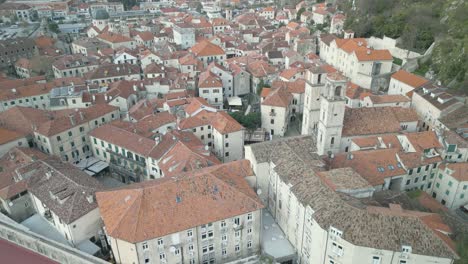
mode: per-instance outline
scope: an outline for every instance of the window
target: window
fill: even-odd
[[[430,166],[431,165],[427,165],[425,168],[425,171],[429,171],[428,170]]]
[[[180,250],[178,247],[176,250],[175,248],[174,255],[178,256],[179,254],[180,256]]]
[[[463,191],[464,190],[468,189],[468,185],[464,185],[463,187]]]
[[[413,171],[413,169],[410,169],[408,175],[412,175]]]
[[[377,256],[373,256],[372,260],[372,264],[380,264],[381,262],[381,257]]]
[[[441,174],[439,174],[438,178],[441,179],[443,178],[443,175]]]
[[[448,185],[450,188],[453,184],[453,182],[451,181],[450,182],[449,180]]]
[[[223,248],[222,251],[222,256],[226,256],[227,255],[227,251],[226,248]]]
[[[409,185],[411,181],[412,180],[407,180],[406,183],[406,185]]]
[[[239,252],[240,250],[240,245],[235,245],[235,252]]]
[[[61,141],[61,137],[59,136],[56,137],[57,141]]]
[[[190,251],[193,251],[194,249],[193,243],[192,245],[191,243],[188,247],[189,252]]]
[[[160,260],[164,260],[166,257],[165,253],[160,253],[159,256]]]
[[[440,187],[440,183],[436,183],[436,188],[439,188]]]
[[[461,194],[460,197],[460,199],[463,199],[464,198],[464,194]]]
[[[161,238],[157,240],[157,244],[160,246],[164,244],[163,238],[162,240]]]
[[[236,238],[240,237],[240,233],[241,235],[240,231],[236,231],[235,233],[235,237],[238,237]]]
[[[417,176],[414,181],[414,183],[417,183],[419,179]]]
[[[188,230],[187,232],[187,236],[190,237],[194,236],[193,235],[193,230]]]
[[[226,223],[223,219],[223,222],[222,220],[220,224],[221,228],[225,228],[226,227]]]
[[[248,213],[247,218],[248,222],[249,221],[253,220],[253,214],[252,213]]]
[[[250,226],[247,230],[247,233],[250,234],[252,233],[252,229]]]
[[[270,122],[272,124],[274,124],[274,119],[271,119]]]
[[[227,157],[229,157],[229,152],[226,152],[225,155]]]
[[[417,172],[418,173],[420,173],[421,169],[421,167],[418,167]]]
[[[248,241],[247,244],[247,248],[252,248],[252,241]]]
[[[229,134],[227,134],[226,133],[225,138],[228,138],[229,136]]]
[[[235,218],[234,219],[234,224],[239,225],[240,225],[240,219],[241,218],[237,217]]]
[[[68,135],[71,137],[72,136],[72,132],[70,131],[69,130]]]
[[[227,235],[225,234],[223,234],[221,240],[223,241],[227,241]]]
[[[335,140],[335,138],[333,136],[331,139],[331,145],[333,145]]]
[[[407,261],[405,260],[401,260],[400,259],[399,264],[407,264]]]
[[[450,191],[448,190],[446,190],[445,194],[448,195],[450,194]]]
[[[148,250],[148,246],[147,242],[144,242],[142,245],[143,250]]]
[[[427,176],[425,174],[422,179],[422,181],[425,181]]]
[[[145,258],[145,263],[149,263],[150,262],[149,258]]]

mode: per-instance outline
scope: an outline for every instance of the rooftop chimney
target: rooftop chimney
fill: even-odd
[[[74,115],[72,114],[69,115],[70,123],[73,125],[71,126],[75,126],[75,124]]]

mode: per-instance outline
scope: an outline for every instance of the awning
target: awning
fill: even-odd
[[[229,106],[242,106],[242,101],[240,97],[230,97],[229,96],[228,101]]]
[[[102,161],[98,161],[100,162],[95,163],[91,166],[86,169],[87,170],[92,171],[90,172],[98,173],[100,172],[109,166],[106,162]]]
[[[100,160],[94,157],[88,157],[90,158],[80,160],[79,163],[75,164],[76,167],[82,170],[83,170],[100,161]]]
[[[89,240],[86,240],[77,245],[77,248],[81,251],[85,252],[91,255],[95,255],[98,251],[99,253],[100,248]]]

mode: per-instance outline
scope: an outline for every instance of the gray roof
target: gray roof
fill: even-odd
[[[327,229],[331,226],[343,231],[343,238],[352,244],[367,247],[400,252],[402,245],[411,245],[413,253],[417,254],[449,258],[458,258],[447,244],[440,238],[419,218],[399,215],[380,214],[366,210],[367,206],[360,200],[345,194],[333,191],[317,173],[322,174],[331,172],[323,172],[323,163],[315,152],[315,142],[311,136],[300,136],[250,145],[258,163],[271,162],[275,165],[274,170],[284,182],[292,184],[291,190],[302,204],[310,206],[314,211],[313,218],[323,229]],[[368,186],[360,180],[355,186],[363,187]],[[330,176],[336,180],[336,176]]]
[[[104,188],[98,181],[87,174],[68,163],[63,162],[56,158],[49,158],[43,161],[37,161],[35,166],[30,166],[31,170],[27,173],[31,174],[28,180],[28,190],[33,194],[63,221],[68,224],[73,222],[96,208],[97,204],[94,197],[95,192]],[[93,197],[92,201],[88,201],[89,196]],[[50,177],[46,176],[49,171]]]

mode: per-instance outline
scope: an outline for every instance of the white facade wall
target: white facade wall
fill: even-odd
[[[265,128],[271,135],[276,136],[284,136],[287,129],[289,123],[290,109],[283,107],[278,107],[265,105],[261,105],[261,112],[262,128]]]
[[[232,161],[243,159],[244,141],[244,135],[243,130],[241,130],[231,133],[224,134],[220,133],[215,129],[213,129],[213,150],[218,159],[224,163]]]

